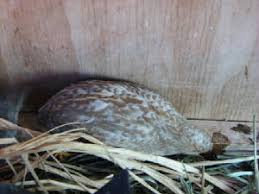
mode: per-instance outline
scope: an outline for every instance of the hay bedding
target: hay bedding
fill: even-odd
[[[130,183],[132,188],[135,193],[174,193],[179,194],[190,193],[230,193],[250,193],[255,189],[253,185],[254,175],[252,161],[254,160],[254,156],[240,158],[211,161],[203,161],[202,157],[193,157],[189,156],[170,158],[147,154],[130,150],[108,146],[97,139],[85,133],[86,128],[79,128],[56,134],[44,133],[40,134],[36,133],[33,138],[21,143],[12,138],[1,139],[0,142],[4,148],[0,149],[1,166],[0,171],[1,182],[10,183],[21,186],[32,191],[41,191],[44,193],[61,193],[65,191],[68,193],[79,193],[81,192],[94,193],[103,186],[110,181],[112,177],[122,169],[128,169],[130,177]],[[0,124],[2,126],[16,128],[32,135],[33,131],[18,126],[1,119]],[[70,153],[70,156],[57,159],[57,153]],[[52,131],[57,130],[59,127],[50,130]]]

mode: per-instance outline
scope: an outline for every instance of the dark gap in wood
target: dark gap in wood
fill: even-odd
[[[211,121],[226,122],[237,122],[248,123],[252,123],[252,121],[244,120],[234,120],[220,119],[214,119],[200,118],[191,118],[187,117],[187,120],[196,120],[207,121]],[[256,122],[258,123],[259,121],[257,120]]]

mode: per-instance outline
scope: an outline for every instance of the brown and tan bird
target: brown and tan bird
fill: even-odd
[[[187,120],[173,108],[172,104],[153,91],[132,83],[120,81],[108,81],[93,80],[89,81],[83,81],[65,88],[50,99],[39,111],[39,119],[46,127],[50,128],[70,122],[80,122],[82,126],[86,127],[88,133],[110,145],[118,147],[122,147],[138,151],[160,155],[168,155],[181,153],[190,154],[196,154],[208,151],[212,148],[211,137],[203,130],[189,124]]]

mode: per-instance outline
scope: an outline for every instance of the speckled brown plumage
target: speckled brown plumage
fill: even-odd
[[[179,114],[173,107],[170,102],[167,101],[158,94],[150,90],[128,82],[91,80],[72,85],[64,89],[51,98],[39,111],[39,119],[46,127],[51,128],[65,123],[78,121],[82,123],[81,125],[86,127],[88,133],[103,141],[109,145],[127,148],[148,153],[163,155],[167,155],[179,153],[195,154],[207,151],[211,149],[211,137],[204,131],[189,124],[184,117]]]

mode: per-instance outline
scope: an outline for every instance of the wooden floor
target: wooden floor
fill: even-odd
[[[249,133],[245,133],[241,131],[234,131],[232,128],[237,126],[239,124],[250,127],[251,130],[252,128],[252,123],[250,122],[225,121],[205,120],[197,120],[189,119],[189,123],[190,122],[198,127],[205,129],[210,134],[213,136],[214,132],[222,135],[230,139],[231,143],[231,144],[240,145],[251,145],[251,140],[253,139],[252,135],[252,131]],[[37,114],[35,113],[22,113],[20,116],[19,121],[19,125],[28,128],[35,130],[41,131],[45,131],[46,129],[39,124],[37,118]],[[259,127],[257,127],[257,131],[259,131]],[[256,126],[259,126],[258,122]],[[259,132],[257,136],[258,138],[259,136]]]

